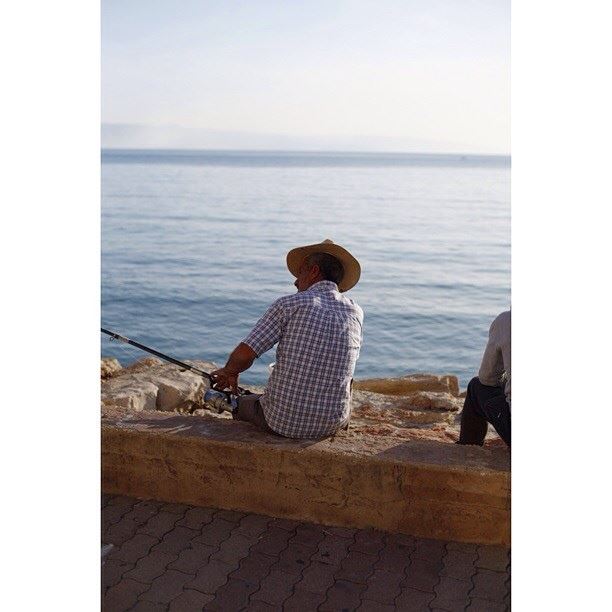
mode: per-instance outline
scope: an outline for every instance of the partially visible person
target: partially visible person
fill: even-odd
[[[483,445],[488,428],[488,423],[492,425],[507,445],[511,446],[511,311],[505,311],[496,317],[490,327],[489,338],[482,360],[478,376],[473,378],[468,385],[461,421],[459,444]]]
[[[263,395],[240,395],[233,418],[250,422],[263,431],[291,438],[320,438],[329,436],[348,426],[351,409],[352,378],[362,342],[363,311],[356,302],[344,294],[358,282],[361,270],[358,261],[345,249],[328,239],[320,243],[292,249],[287,256],[287,267],[295,278],[296,294],[277,299],[262,316],[248,336],[233,350],[225,366],[212,373],[215,390],[229,389],[238,395],[238,376],[253,364],[254,360],[278,343],[275,364]]]

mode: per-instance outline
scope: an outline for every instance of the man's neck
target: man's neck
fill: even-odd
[[[323,279],[325,278],[319,277],[313,281],[307,288],[308,289],[309,289],[320,282],[326,279]]]
[[[336,284],[332,281],[330,281],[322,278],[314,282],[305,289],[305,291],[311,290],[312,289],[317,285],[324,282],[326,283],[330,283],[333,285],[335,285]]]

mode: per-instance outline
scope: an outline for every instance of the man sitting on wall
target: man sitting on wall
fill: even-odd
[[[251,422],[262,430],[293,438],[320,438],[332,435],[349,424],[352,378],[362,342],[363,311],[354,301],[342,294],[359,282],[360,264],[347,250],[327,239],[321,243],[292,249],[287,256],[287,267],[296,279],[297,294],[281,297],[270,306],[247,337],[234,349],[224,367],[213,372],[214,388],[220,390],[229,389],[237,395],[239,374],[251,367],[255,359],[278,343],[275,365],[263,395],[239,395],[237,407],[233,413],[235,419]]]
[[[488,344],[485,349],[478,377],[474,377],[469,383],[462,413],[459,444],[473,444],[482,446],[490,423],[509,447],[511,442],[511,311],[505,311],[496,317],[490,327]]]

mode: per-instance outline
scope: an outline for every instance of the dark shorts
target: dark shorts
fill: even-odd
[[[459,444],[470,444],[483,445],[489,423],[493,426],[501,438],[509,447],[511,443],[511,418],[510,407],[507,403],[503,388],[483,385],[476,376],[469,383],[461,417],[461,427]]]
[[[233,419],[241,421],[250,422],[263,432],[271,433],[278,436],[285,437],[273,430],[266,421],[262,406],[259,400],[262,395],[256,394],[247,394],[239,397],[237,407],[233,414]],[[338,429],[348,430],[350,420],[350,416],[347,421],[341,424]],[[335,434],[329,434],[330,436]]]
[[[279,435],[270,427],[266,421],[261,404],[259,400],[262,395],[256,394],[247,394],[239,397],[237,408],[232,415],[235,420],[250,422],[262,431]]]

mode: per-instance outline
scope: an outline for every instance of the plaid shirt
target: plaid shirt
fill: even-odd
[[[266,420],[272,429],[282,435],[294,438],[316,438],[331,435],[346,422],[350,414],[351,382],[362,342],[363,311],[354,301],[339,292],[336,284],[330,281],[320,281],[305,291],[278,299],[269,308],[243,342],[251,347],[258,357],[278,343],[275,366],[260,401]]]

